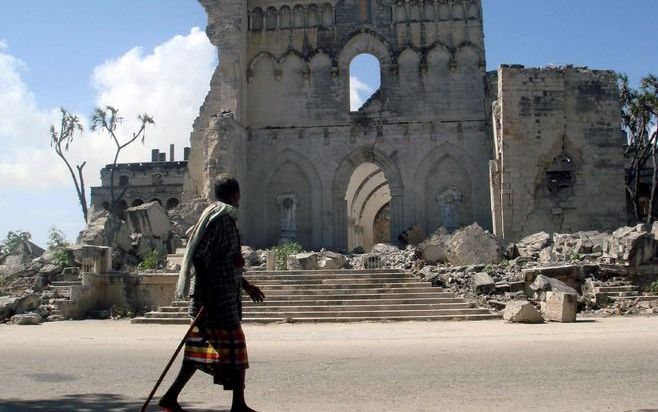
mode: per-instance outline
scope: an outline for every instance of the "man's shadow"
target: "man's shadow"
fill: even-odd
[[[144,401],[143,399],[128,398],[115,394],[76,394],[72,395],[66,395],[58,398],[29,400],[14,399],[0,400],[0,412],[70,412],[74,411],[93,412],[97,411],[110,412],[133,412],[140,411]],[[184,409],[189,412],[230,412],[229,409],[213,409],[189,407],[183,405]],[[152,401],[147,410],[149,412],[163,411],[157,405],[158,400],[157,398]]]

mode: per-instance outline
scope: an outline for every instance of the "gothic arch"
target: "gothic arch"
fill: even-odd
[[[264,14],[262,9],[257,7],[257,8],[253,9],[250,15],[250,26],[251,30],[255,31],[259,31],[263,29],[264,25],[263,18],[264,18]]]
[[[469,5],[468,6],[467,17],[471,19],[478,19],[480,16],[480,10],[476,1],[471,0]]]
[[[374,55],[380,62],[382,66],[391,64],[392,58],[395,54],[392,48],[385,38],[372,30],[366,29],[361,29],[354,32],[347,36],[348,40],[341,45],[337,54],[339,66],[340,70],[347,70],[352,59],[359,54],[366,53]]]
[[[267,175],[265,171],[254,181],[259,183],[259,187],[252,193],[257,193],[259,197],[256,203],[261,208],[263,216],[263,222],[267,222],[278,217],[271,215],[272,208],[268,201],[268,197],[280,195],[281,188],[272,187],[273,180],[279,171],[287,165],[292,165],[301,171],[308,182],[309,188],[309,193],[307,194],[308,204],[300,203],[300,207],[306,207],[311,216],[320,214],[322,209],[322,198],[323,191],[320,176],[315,166],[308,158],[298,151],[291,149],[286,149],[276,154],[275,161],[277,166]],[[322,224],[321,219],[310,218],[311,225],[310,244],[304,247],[319,248],[322,243]],[[294,187],[289,190],[294,191]],[[271,192],[276,190],[276,194]]]
[[[463,42],[456,47],[455,54],[455,59],[458,65],[464,67],[472,66],[474,64],[482,65],[482,59],[483,53],[481,49],[473,43],[469,42]]]
[[[454,53],[448,46],[443,43],[439,42],[435,42],[427,49],[426,54],[426,60],[430,70],[448,71],[450,63],[454,58]]]
[[[437,192],[443,188],[457,186],[452,183],[447,182],[440,187],[432,188],[433,190],[429,193],[426,186],[431,176],[432,172],[444,162],[450,159],[457,163],[466,175],[469,184],[464,186],[468,186],[468,193],[464,193],[464,187],[457,187],[470,200],[471,204],[469,210],[470,215],[472,219],[476,219],[476,206],[478,203],[477,183],[486,181],[480,175],[480,170],[474,160],[469,153],[458,147],[449,143],[444,143],[431,151],[426,155],[418,165],[414,178],[413,185],[413,192],[414,196],[413,203],[415,205],[414,216],[414,221],[422,225],[426,231],[432,231],[437,229],[437,227],[431,227],[432,219],[427,215],[428,202],[434,203]],[[489,192],[486,188],[481,192]]]
[[[278,67],[280,61],[271,53],[266,51],[262,51],[253,57],[250,62],[248,66],[248,72],[253,73],[256,66],[258,62],[262,59],[268,59],[272,64],[274,68]]]
[[[384,173],[389,184],[391,196],[391,228],[392,242],[397,243],[396,236],[402,232],[404,228],[403,198],[404,188],[402,177],[396,164],[384,153],[371,145],[366,145],[354,150],[342,159],[336,170],[332,185],[333,211],[334,245],[340,249],[345,249],[347,245],[347,207],[345,196],[351,177],[356,168],[363,163],[373,163],[380,167]]]
[[[332,60],[329,54],[325,50],[320,49],[310,56],[309,57],[309,62],[308,64],[311,70],[314,71],[319,68],[332,66]]]

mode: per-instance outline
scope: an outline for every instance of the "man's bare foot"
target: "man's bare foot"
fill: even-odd
[[[164,409],[165,412],[185,412],[177,401],[165,397],[161,398],[159,402],[159,406]]]

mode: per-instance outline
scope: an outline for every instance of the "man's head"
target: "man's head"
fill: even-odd
[[[236,207],[239,207],[240,197],[240,189],[237,180],[228,174],[222,174],[216,178],[214,185],[214,192],[217,200]]]

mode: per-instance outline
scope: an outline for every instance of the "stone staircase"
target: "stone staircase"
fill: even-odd
[[[77,304],[77,297],[82,286],[82,282],[78,280],[61,280],[52,282],[42,291],[41,304],[55,306],[50,312],[50,316],[56,316],[62,319],[68,318],[72,308],[74,308]]]
[[[630,281],[614,278],[606,286],[598,286],[594,288],[594,292],[598,295],[604,295],[611,301],[635,300],[644,301],[651,301],[658,300],[658,295],[645,294],[641,294],[638,286],[633,285]]]
[[[433,288],[429,282],[423,282],[401,271],[382,269],[366,270],[302,271],[255,271],[246,273],[245,278],[261,288],[267,296],[264,303],[252,303],[246,295],[243,299],[243,322],[265,323],[280,322],[340,322],[373,321],[468,320],[497,319],[497,315],[486,309],[481,309],[439,288]],[[144,317],[132,319],[132,323],[185,324],[190,322],[187,312],[188,301],[176,301],[170,306],[160,307],[158,311],[146,313]]]

